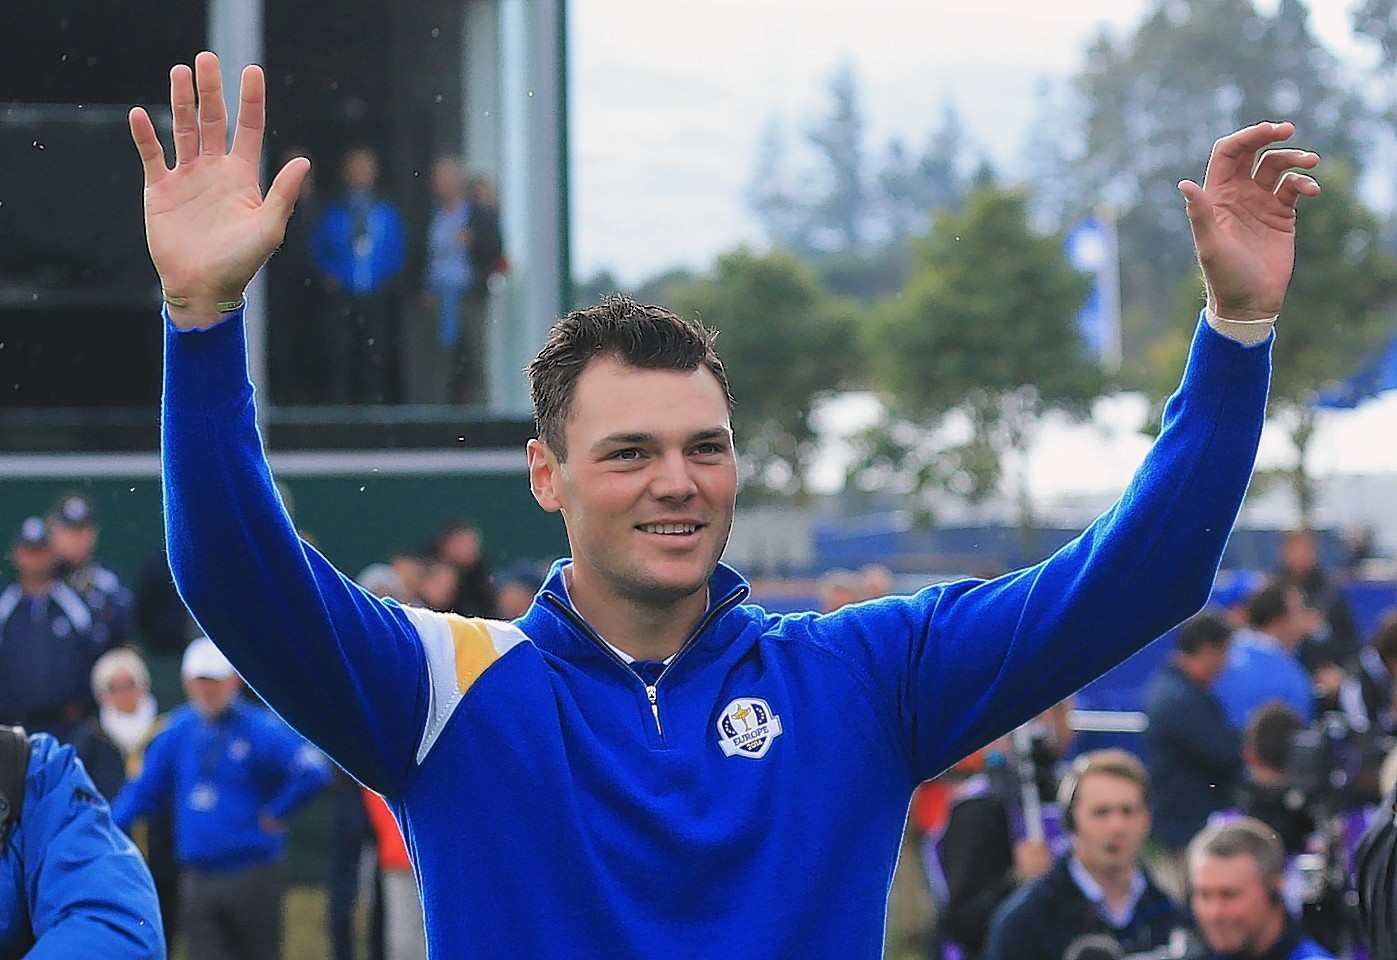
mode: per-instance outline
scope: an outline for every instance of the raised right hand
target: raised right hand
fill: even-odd
[[[249,281],[282,242],[295,199],[310,165],[306,158],[292,159],[276,176],[264,199],[258,182],[265,117],[265,78],[259,66],[247,66],[242,73],[237,127],[231,149],[227,147],[227,118],[217,56],[207,51],[196,55],[193,69],[183,63],[171,69],[171,104],[175,158],[174,169],[167,168],[161,144],[146,110],[134,107],[129,117],[131,133],[142,162],[145,183],[144,208],[148,247],[166,296],[188,299],[188,306],[168,308],[171,319],[180,329],[206,329],[222,318],[215,304],[240,300]]]

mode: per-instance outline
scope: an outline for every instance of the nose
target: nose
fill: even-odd
[[[697,486],[691,471],[691,466],[683,451],[668,451],[657,460],[651,484],[651,494],[659,499],[682,502],[691,498],[697,491]]]

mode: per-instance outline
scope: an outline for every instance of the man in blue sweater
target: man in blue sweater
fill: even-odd
[[[148,242],[166,294],[166,367],[162,411],[163,471],[171,563],[182,598],[263,697],[364,784],[384,795],[403,829],[422,888],[429,947],[434,957],[715,957],[879,958],[888,893],[913,787],[1082,686],[1197,610],[1205,600],[1250,475],[1265,409],[1271,330],[1291,276],[1297,198],[1317,194],[1313,153],[1271,147],[1293,134],[1290,124],[1261,123],[1218,141],[1203,184],[1181,184],[1209,291],[1181,389],[1167,406],[1159,439],[1121,502],[1047,561],[990,581],[963,581],[814,614],[776,616],[747,603],[747,582],[721,562],[738,489],[726,378],[707,329],[621,297],[556,323],[530,371],[539,438],[528,443],[529,484],[541,507],[563,515],[573,556],[556,562],[528,612],[511,623],[438,614],[371,597],[299,539],[278,498],[257,434],[242,319],[243,287],[277,246],[308,162],[291,160],[263,196],[258,182],[266,82],[257,67],[244,70],[238,132],[230,149],[217,59],[207,52],[172,70],[173,169],[144,110],[132,110],[132,133],[144,167]]]
[[[24,764],[23,797],[4,795],[0,813],[0,960],[70,960],[74,958],[102,958],[106,960],[164,960],[166,953],[154,883],[137,847],[114,825],[109,808],[69,746],[61,745],[47,734],[24,735],[6,730],[0,736],[17,736],[1,754]],[[27,758],[10,754],[9,749],[22,750],[27,739]]]
[[[190,642],[180,667],[188,703],[170,712],[168,722],[147,747],[139,775],[126,785],[113,803],[113,818],[124,828],[163,809],[172,808],[176,853],[180,866],[180,924],[191,960],[275,960],[281,956],[281,913],[285,885],[286,819],[329,781],[329,763],[267,709],[244,702],[239,695],[240,681],[231,664],[207,637]]]

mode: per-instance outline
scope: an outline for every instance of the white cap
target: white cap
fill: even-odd
[[[234,667],[207,636],[194,639],[185,650],[181,666],[181,676],[186,679],[203,678],[215,680],[223,680],[235,675]]]

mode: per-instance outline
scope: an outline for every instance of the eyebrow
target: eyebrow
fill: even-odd
[[[590,449],[596,451],[619,446],[655,444],[659,442],[659,437],[655,434],[647,432],[613,433],[595,442]],[[686,439],[685,443],[689,444],[720,439],[726,441],[730,438],[730,431],[721,427],[714,427],[695,432]]]

